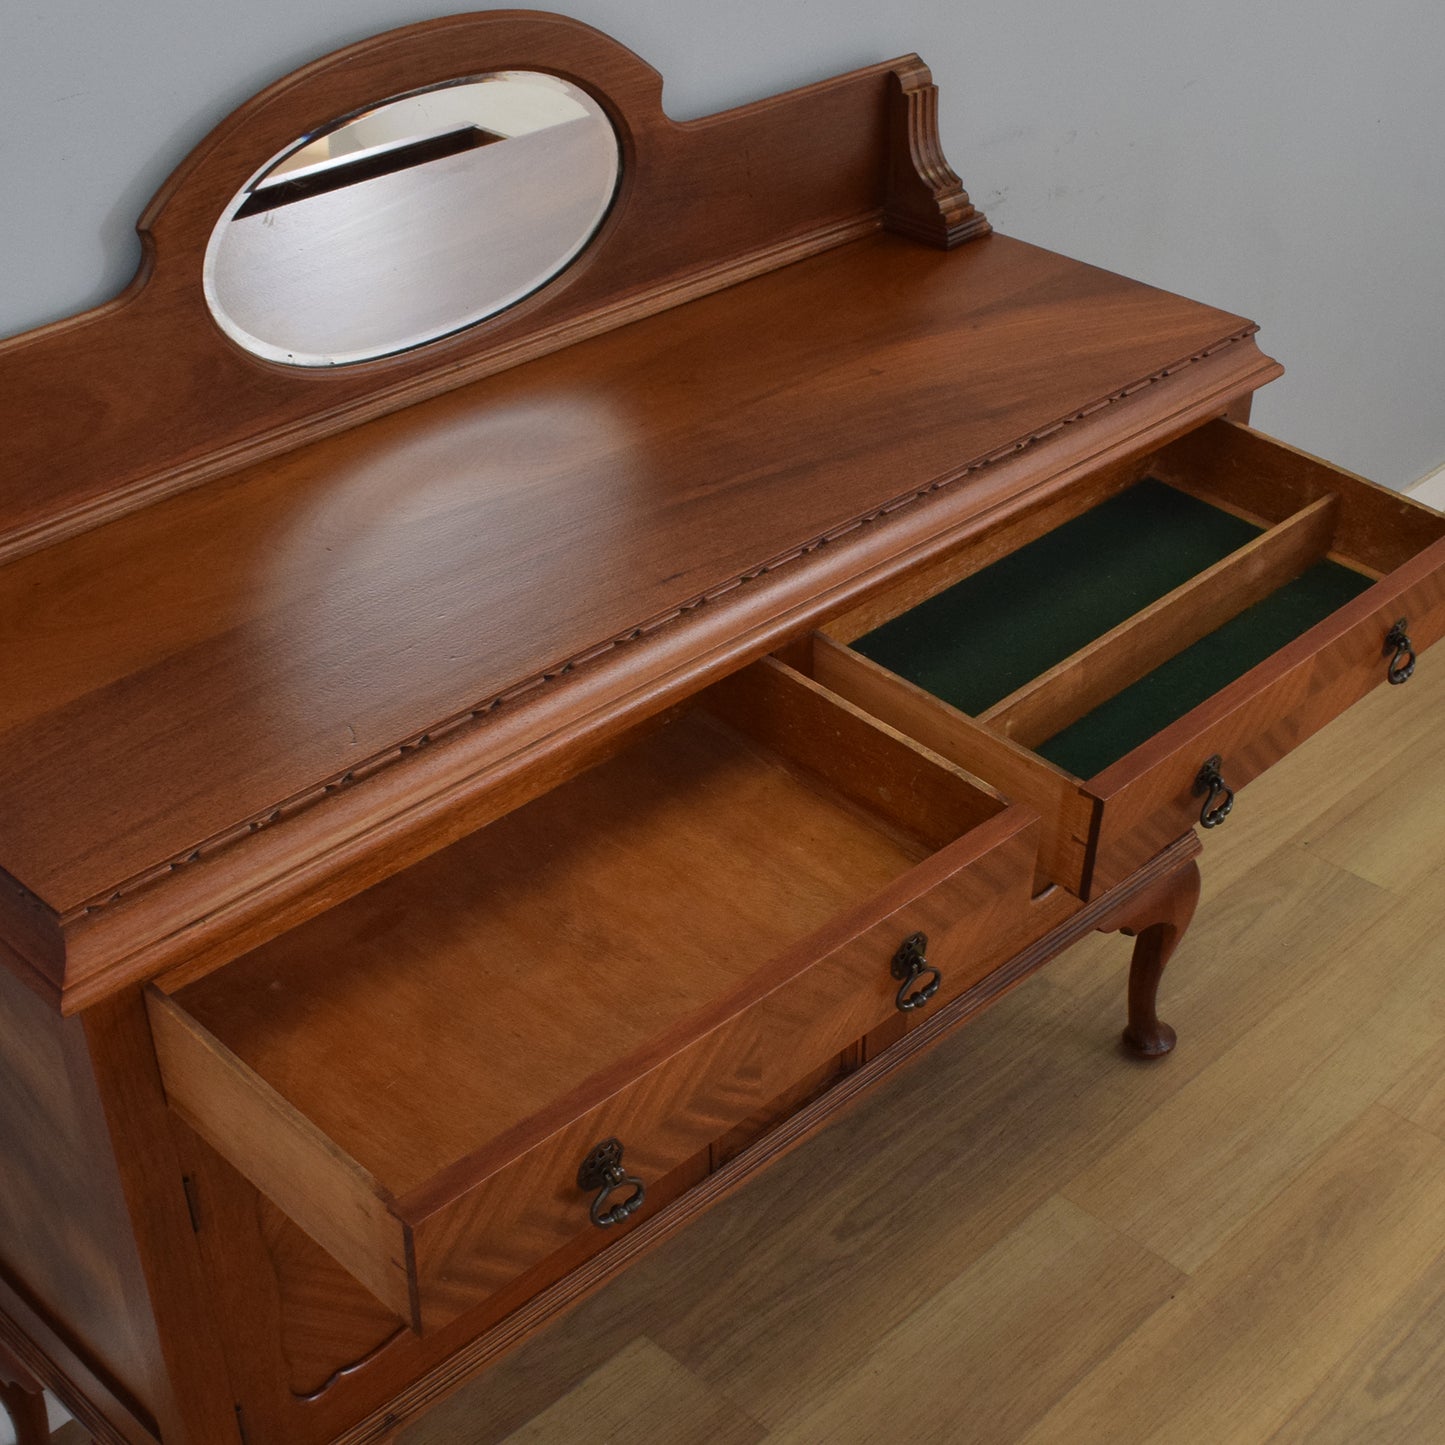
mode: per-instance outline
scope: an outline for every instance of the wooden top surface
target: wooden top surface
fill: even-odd
[[[1235,317],[1003,237],[989,237],[948,253],[880,233],[593,339],[169,499],[0,569],[0,866],[62,916],[268,812],[287,800],[395,752],[398,746],[713,593],[720,599],[744,576],[982,459],[1047,436],[1081,413],[1178,373],[1251,328]]]

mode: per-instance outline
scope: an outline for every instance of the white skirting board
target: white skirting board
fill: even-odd
[[[1414,499],[1445,512],[1445,466],[1442,466],[1407,489],[1409,495]]]

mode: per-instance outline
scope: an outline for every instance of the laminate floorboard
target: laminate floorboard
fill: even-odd
[[[1445,1437],[1445,660],[1428,653],[1408,687],[1381,689],[1243,793],[1228,826],[1206,837],[1204,901],[1162,987],[1161,1011],[1181,1034],[1175,1054],[1148,1066],[1117,1052],[1129,944],[1115,935],[1090,938],[869,1100],[399,1437],[405,1445],[557,1445],[630,1438],[848,1445],[1097,1445],[1149,1441],[1202,1445],[1431,1445]]]

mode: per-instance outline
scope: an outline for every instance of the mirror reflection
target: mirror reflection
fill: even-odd
[[[619,143],[610,122],[591,96],[562,79],[537,72],[500,72],[392,100],[300,141],[264,168],[234,200],[213,231],[206,258],[205,285],[210,312],[232,338],[255,354],[301,366],[334,366],[394,354],[464,328],[515,304],[555,276],[575,258],[604,219],[616,189],[620,165]]]

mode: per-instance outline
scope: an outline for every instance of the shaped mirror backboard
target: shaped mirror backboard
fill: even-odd
[[[598,104],[587,93],[557,77],[537,72],[498,72],[394,99],[297,142],[263,168],[232,202],[212,233],[205,261],[206,300],[216,321],[235,341],[256,355],[300,366],[334,366],[394,354],[468,327],[513,305],[557,275],[576,257],[604,219],[617,187],[621,158],[616,132]]]

